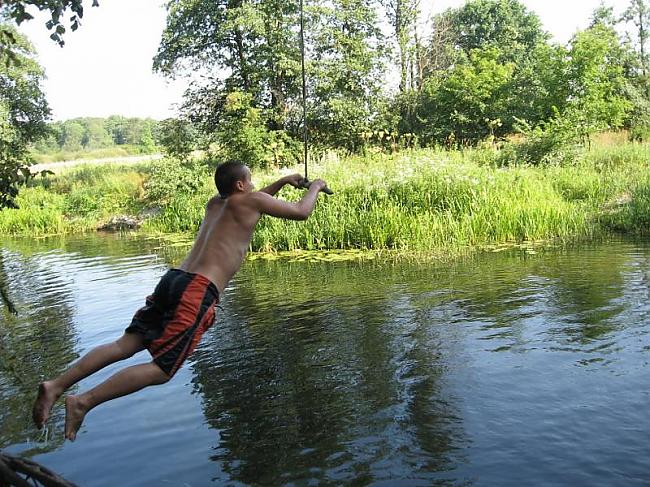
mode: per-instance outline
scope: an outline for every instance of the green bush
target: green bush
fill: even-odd
[[[630,130],[630,140],[640,142],[650,142],[650,122],[647,124],[640,124],[632,126]]]
[[[206,178],[210,178],[210,172],[205,164],[192,160],[183,162],[167,157],[153,163],[149,177],[144,184],[145,200],[150,203],[163,205],[168,203],[173,199],[179,195],[196,193],[205,184]]]
[[[499,165],[524,164],[530,165],[553,164],[563,165],[573,163],[579,160],[584,151],[580,143],[580,134],[573,123],[570,117],[563,117],[556,114],[555,118],[532,129],[524,120],[518,120],[518,129],[525,138],[521,141],[506,143],[498,159]]]
[[[268,130],[265,122],[264,111],[253,107],[251,94],[236,91],[228,94],[225,101],[223,118],[220,125],[220,129],[216,136],[219,147],[218,156],[224,159],[238,159],[252,168],[262,168],[279,167],[297,163],[301,157],[301,143],[294,139],[284,130]]]

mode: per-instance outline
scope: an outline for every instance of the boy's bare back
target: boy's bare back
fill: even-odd
[[[289,176],[260,191],[254,192],[249,172],[242,189],[226,198],[216,196],[208,201],[204,218],[193,246],[191,250],[179,268],[188,272],[202,274],[213,282],[222,293],[231,278],[239,269],[244,259],[257,223],[263,214],[288,219],[302,220],[307,218],[312,211],[319,192],[326,184],[320,180],[314,181],[301,201],[294,203],[276,199],[272,196],[277,188],[285,184],[298,185],[300,175]]]

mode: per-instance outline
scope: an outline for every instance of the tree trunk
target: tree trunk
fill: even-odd
[[[419,91],[421,89],[422,85],[424,67],[424,63],[420,41],[417,30],[417,21],[414,27],[415,55],[415,61],[417,68],[417,75],[414,81],[414,88]]]
[[[643,79],[647,81],[647,72],[648,74],[647,60],[645,52],[645,46],[647,33],[646,32],[644,22],[644,17],[645,10],[644,5],[640,4],[639,7],[639,30],[640,50],[641,60]],[[650,97],[650,87],[647,82],[645,88],[647,98]]]
[[[235,31],[235,41],[237,48],[237,53],[240,65],[240,72],[242,79],[243,87],[245,91],[250,93],[251,85],[249,77],[247,64],[245,54],[245,49],[243,43],[243,37],[241,32],[238,27]]]

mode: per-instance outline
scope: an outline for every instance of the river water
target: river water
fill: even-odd
[[[63,405],[57,402],[45,434],[31,426],[31,407],[39,380],[59,373],[82,353],[119,336],[167,268],[177,263],[187,247],[162,246],[155,240],[93,235],[80,238],[0,241],[0,282],[18,314],[0,310],[0,449],[34,459],[81,486],[324,485],[515,485],[650,485],[650,242],[629,240],[556,248],[485,253],[451,262],[412,262],[404,259],[333,262],[248,261],[225,292],[215,325],[207,332],[194,355],[172,381],[104,404],[88,414],[76,442],[63,442]],[[124,366],[150,360],[145,352],[83,380],[74,390],[86,390]]]

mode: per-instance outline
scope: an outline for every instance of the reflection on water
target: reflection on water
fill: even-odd
[[[82,485],[341,485],[517,485],[543,482],[568,485],[615,484],[646,485],[650,480],[645,458],[650,454],[647,369],[650,350],[650,245],[646,242],[623,242],[541,251],[536,256],[517,251],[482,255],[452,264],[394,262],[300,263],[255,261],[247,263],[224,296],[217,324],[206,334],[196,353],[173,381],[106,404],[90,413],[77,443],[62,443],[62,406],[57,405],[46,442],[30,424],[29,411],[39,378],[58,373],[80,354],[119,335],[167,266],[177,263],[185,248],[159,248],[158,242],[105,236],[49,241],[5,241],[0,256],[0,280],[20,313],[16,317],[3,308],[0,325],[0,448],[30,456]],[[79,384],[84,389],[91,387],[121,367],[117,364]],[[144,355],[127,360],[127,365],[149,359]]]

